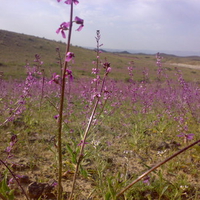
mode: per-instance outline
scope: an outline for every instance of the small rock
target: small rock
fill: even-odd
[[[28,176],[26,175],[21,176],[19,178],[19,182],[22,183],[30,183],[31,182]]]
[[[177,141],[173,141],[169,144],[171,149],[177,149],[181,146],[180,143],[175,142]]]
[[[31,199],[38,199],[42,194],[44,190],[46,184],[44,183],[31,182],[33,183],[29,184],[27,189],[28,195]]]
[[[170,148],[170,145],[169,144],[165,142],[161,142],[159,146],[157,148],[158,151],[168,149]]]

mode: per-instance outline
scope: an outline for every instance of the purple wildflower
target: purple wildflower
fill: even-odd
[[[66,71],[66,76],[69,76],[70,81],[73,81],[73,78],[72,71],[68,69]]]
[[[66,38],[65,32],[63,31],[69,30],[70,24],[70,22],[62,22],[64,23],[60,24],[60,26],[56,31],[57,35],[58,34],[61,32],[63,38]]]
[[[68,4],[74,3],[76,5],[80,2],[77,0],[66,0],[65,3]],[[59,1],[60,1],[61,0],[59,0]]]
[[[17,143],[18,139],[17,141],[17,135],[13,135],[10,140],[10,144],[9,145],[5,150],[7,152],[8,156],[7,158],[9,158],[13,156],[12,154],[11,156],[11,152],[13,148],[13,146]]]
[[[8,182],[8,187],[11,187],[15,182],[14,183],[14,178],[10,178]]]
[[[109,98],[110,97],[110,93],[106,88],[105,86],[104,93],[104,98],[105,100]]]
[[[11,140],[10,138],[10,142],[14,145],[17,141],[17,135],[12,135]]]
[[[66,62],[70,62],[73,58],[74,57],[75,57],[74,53],[70,52],[69,51],[66,55],[66,59],[65,60]]]
[[[53,117],[57,120],[59,118],[59,114],[58,114]]]
[[[84,20],[76,16],[74,20],[74,21],[76,24],[80,24],[79,29],[78,27],[77,31],[81,31],[84,26]]]
[[[99,73],[99,69],[96,68],[92,68],[92,74],[98,74]]]
[[[192,140],[194,136],[194,134],[190,133],[192,134],[186,134],[182,133],[176,136],[180,137],[184,137],[184,139],[187,140],[185,141]]]
[[[51,83],[54,82],[57,84],[61,83],[60,82],[60,75],[56,75],[56,73],[53,73],[52,79],[49,81],[49,84],[53,84]]]
[[[103,62],[103,67],[106,69],[110,67],[110,63],[106,62],[104,64]]]
[[[143,183],[148,184],[146,185],[150,185],[150,178],[151,177],[147,176],[143,179]]]
[[[106,62],[102,64],[104,65],[103,66],[106,71],[106,75],[107,74],[111,71],[110,63]]]
[[[40,65],[44,64],[42,63],[44,62],[40,60],[41,58],[42,57],[38,54],[35,54],[35,58],[34,62],[36,62]]]
[[[52,184],[50,185],[54,187],[55,187],[59,184],[54,180]]]
[[[80,146],[84,144],[82,143],[87,144],[89,143],[87,142],[83,142],[83,140],[81,140],[81,142],[77,145]]]

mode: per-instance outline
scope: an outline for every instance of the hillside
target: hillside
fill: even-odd
[[[58,56],[56,52],[56,48],[59,48],[61,52],[61,55],[64,55],[65,49],[65,43],[50,40],[43,38],[36,37],[28,35],[11,32],[3,30],[0,30],[0,71],[4,71],[4,77],[6,78],[10,77],[15,78],[25,77],[26,75],[24,68],[26,62],[33,64],[35,54],[39,54],[44,64],[43,66],[45,70],[47,75],[50,75],[51,73],[56,71],[59,72],[59,65],[57,64],[57,60]],[[142,72],[144,69],[148,69],[150,74],[154,75],[157,68],[156,63],[155,55],[139,54],[131,54],[125,51],[123,52],[113,53],[105,51],[100,55],[103,63],[105,59],[111,63],[112,69],[111,77],[116,79],[127,80],[129,76],[127,68],[130,62],[134,60],[134,66],[136,75],[135,78],[139,80],[142,76]],[[96,58],[96,54],[94,50],[91,50],[76,46],[71,46],[71,51],[75,53],[75,62],[72,67],[73,67],[73,72],[76,77],[86,77],[91,76],[91,69],[95,67],[92,63]],[[170,72],[173,71],[174,67],[171,63],[182,63],[192,65],[200,65],[200,57],[192,56],[194,57],[180,57],[166,54],[162,54],[164,58],[162,62],[163,64]],[[188,77],[192,72],[193,78],[197,79],[200,74],[200,70],[194,71],[194,69],[186,68],[184,66],[184,72]]]

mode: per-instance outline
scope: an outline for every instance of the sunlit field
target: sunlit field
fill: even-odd
[[[200,91],[198,82],[192,81],[192,73],[190,81],[186,82],[180,70],[173,68],[173,79],[168,78],[168,70],[163,67],[160,72],[155,59],[155,66],[157,70],[153,76],[148,75],[149,68],[145,68],[140,72],[140,66],[130,65],[121,72],[125,76],[130,77],[123,80],[108,78],[105,84],[106,91],[99,104],[85,147],[85,155],[80,172],[77,179],[77,186],[75,192],[75,199],[104,199],[106,194],[117,193],[146,170],[192,142],[199,139],[200,103]],[[0,81],[1,96],[0,100],[1,106],[1,143],[0,147],[2,160],[6,162],[25,188],[32,182],[45,183],[56,181],[57,173],[57,144],[56,140],[58,107],[60,94],[59,85],[52,81],[50,77],[29,74],[26,79],[6,79],[2,76]],[[173,159],[150,174],[127,191],[124,195],[124,199],[199,199],[200,186],[198,182],[200,168],[199,145],[196,146]],[[94,103],[91,95],[94,85],[92,75],[90,77],[75,77],[66,88],[66,98],[65,103],[68,107],[64,110],[62,151],[63,157],[63,187],[65,198],[69,194],[76,162],[73,160],[78,153],[83,133],[88,121]],[[20,190],[14,181],[9,184],[9,189],[14,188],[15,199],[23,199]],[[1,182],[6,174],[10,180],[11,176],[1,164]],[[42,193],[42,198],[49,199],[44,195],[50,195],[55,198],[55,188],[49,193]],[[10,140],[14,134],[17,138],[12,147]],[[113,65],[111,73],[116,70]],[[24,182],[23,176],[27,177]]]

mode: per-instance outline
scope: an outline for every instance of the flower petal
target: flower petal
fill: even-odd
[[[78,29],[75,30],[77,31],[81,31],[84,26],[85,25],[80,25]]]
[[[61,33],[63,38],[66,38],[65,32],[62,30]]]

